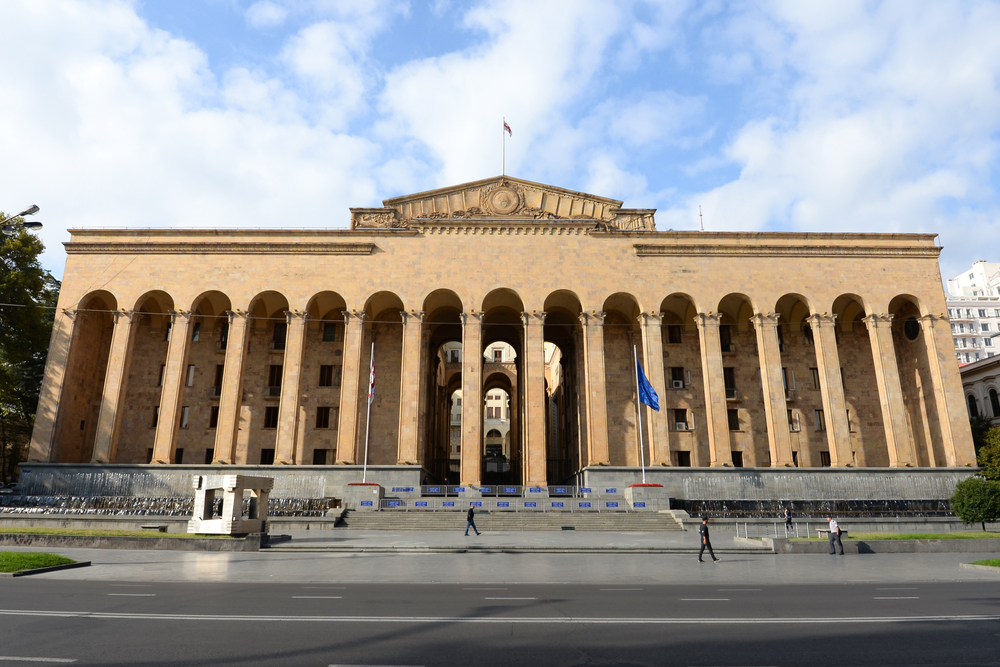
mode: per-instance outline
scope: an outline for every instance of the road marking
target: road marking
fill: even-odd
[[[272,623],[276,622],[339,623],[351,622],[360,623],[443,624],[467,623],[478,624],[565,624],[596,625],[668,625],[723,624],[772,625],[797,624],[838,624],[956,622],[1000,621],[1000,615],[876,616],[842,617],[824,618],[816,617],[752,618],[714,617],[657,617],[635,618],[607,617],[459,617],[450,616],[432,617],[410,616],[295,616],[164,614],[96,612],[86,611],[8,610],[0,609],[0,616],[67,618],[89,618],[107,620],[213,621],[246,623],[251,622]]]
[[[332,664],[327,667],[423,667],[425,666],[401,665],[356,665],[336,664]]]
[[[112,584],[109,586],[114,587],[152,587],[152,585],[136,584]]]
[[[462,590],[477,591],[484,591],[503,590],[507,590],[507,588],[465,588]]]
[[[530,597],[486,597],[485,600],[535,600],[538,598]]]
[[[616,589],[598,589],[601,591],[639,591],[644,590],[641,588],[620,588]]]
[[[342,596],[292,596],[292,599],[342,599]]]
[[[681,599],[681,601],[731,601],[728,599]]]
[[[720,592],[758,592],[763,589],[716,589]]]
[[[890,588],[878,588],[875,590],[917,590],[917,588],[915,587],[894,587]]]
[[[916,596],[902,596],[890,597],[886,597],[874,597],[874,599],[879,600],[893,600],[914,599],[920,599]]]
[[[121,596],[144,597],[155,597],[157,594],[146,594],[138,593],[140,594],[126,593],[109,593],[105,595],[112,596]]]
[[[309,586],[304,587],[300,587],[303,589],[328,590],[344,590],[346,587],[331,587]]]
[[[76,659],[52,658],[27,657],[0,656],[0,661],[36,662],[51,663],[71,663],[76,662]]]

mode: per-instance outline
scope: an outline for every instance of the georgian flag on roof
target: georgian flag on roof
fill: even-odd
[[[509,125],[508,125],[505,120],[503,123],[503,127],[506,132],[507,132],[509,136],[512,136],[512,131]]]
[[[372,355],[370,374],[370,380],[368,396],[368,401],[369,405],[373,402],[375,386],[375,376],[374,355]]]

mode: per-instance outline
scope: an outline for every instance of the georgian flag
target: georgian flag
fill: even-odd
[[[372,354],[372,358],[370,372],[370,379],[368,397],[368,401],[369,405],[373,402],[375,386],[375,374],[374,357]]]
[[[503,123],[503,127],[506,132],[507,132],[509,136],[512,136],[512,131],[509,125],[504,121]]]

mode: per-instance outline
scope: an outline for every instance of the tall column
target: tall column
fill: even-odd
[[[574,329],[574,350],[575,386],[573,390],[575,401],[575,409],[572,414],[574,415],[576,427],[577,447],[575,465],[576,470],[582,469],[586,464],[585,445],[588,441],[589,433],[588,426],[589,402],[587,397],[585,341],[584,326]]]
[[[307,313],[296,311],[292,312],[286,311],[286,340],[283,363],[281,391],[276,439],[276,449],[275,464],[296,464],[296,443],[298,439],[298,432],[303,426],[298,419],[301,394],[301,382],[306,334],[309,317]]]
[[[132,326],[133,311],[114,311],[115,321],[95,439],[92,462],[97,463],[111,463],[114,459],[118,433],[120,429],[121,408],[123,399],[123,389],[133,348],[132,341]]]
[[[938,419],[944,446],[946,465],[951,467],[958,466],[975,465],[976,458],[961,379],[953,359],[952,339],[947,320],[942,317],[927,315],[920,318],[922,329],[925,336]],[[943,332],[939,335],[938,322]],[[929,459],[933,463],[934,459],[931,452]]]
[[[32,462],[49,462],[54,455],[53,446],[59,406],[61,401],[75,325],[76,311],[64,308],[56,313],[50,340],[49,351],[40,392],[28,458]]]
[[[523,413],[526,417],[525,433],[527,438],[523,448],[525,455],[524,464],[525,476],[523,483],[530,486],[543,486],[547,484],[546,409],[545,378],[544,331],[545,312],[523,313],[521,315],[524,326],[525,354],[524,392],[526,403]]]
[[[418,427],[420,411],[422,381],[425,376],[423,372],[423,324],[424,312],[420,311],[403,312],[402,313],[404,327],[403,334],[401,396],[399,423],[399,438],[397,458],[397,464],[412,465],[418,463]]]
[[[641,313],[639,320],[641,324],[644,367],[647,378],[660,397],[666,397],[662,337],[662,312]],[[646,417],[645,421],[649,426],[649,452],[648,465],[652,466],[658,463],[670,464],[668,433],[668,417],[666,405],[661,405],[661,409],[657,411],[645,406]],[[662,452],[662,462],[659,456]]]
[[[764,398],[765,416],[772,467],[793,467],[791,443],[787,414],[787,406],[777,329],[779,316],[775,313],[765,314],[761,313],[753,316],[753,320],[757,339],[761,379]]]
[[[463,485],[478,485],[481,479],[483,405],[482,378],[483,359],[482,340],[482,313],[473,312],[460,314],[463,325],[462,358],[462,390],[461,451],[460,480]]]
[[[721,315],[712,313],[698,313],[695,319],[699,334],[704,385],[705,389],[706,423],[708,431],[710,458],[710,466],[715,467],[732,465],[731,447],[729,433],[720,334],[719,330]]]
[[[180,416],[179,406],[181,402],[189,347],[188,338],[191,316],[191,312],[171,311],[171,328],[159,405],[159,414],[154,438],[153,453],[153,462],[164,464],[172,462]]]
[[[363,349],[365,312],[344,311],[345,325],[344,348],[337,447],[337,463],[354,464],[357,459],[357,446],[359,419],[359,399],[358,395]]]
[[[890,467],[903,467],[917,465],[913,442],[909,432],[891,330],[892,315],[871,315],[863,319],[869,331],[876,377],[883,417]]]
[[[609,453],[607,419],[607,408],[603,324],[607,313],[594,311],[590,314],[582,313],[579,317],[584,330],[585,383],[586,387],[588,447],[586,465],[606,465],[610,464]]]
[[[842,377],[836,338],[836,326],[835,315],[825,315],[813,314],[808,320],[812,329],[817,360],[822,402],[824,408],[825,422],[832,467],[847,467],[853,465],[852,446]]]
[[[237,431],[239,426],[239,414],[242,401],[242,390],[247,342],[249,331],[249,313],[242,311],[227,311],[229,319],[223,377],[219,406],[219,413],[214,453],[215,460],[219,463],[234,463]]]

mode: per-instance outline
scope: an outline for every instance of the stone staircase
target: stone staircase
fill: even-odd
[[[558,531],[565,527],[581,531],[650,532],[683,531],[682,527],[669,513],[588,513],[496,512],[476,514],[476,525],[482,531]],[[463,530],[466,524],[465,512],[453,511],[432,512],[420,511],[409,512],[397,511],[362,512],[346,509],[336,524],[336,529],[403,531],[448,531]]]

